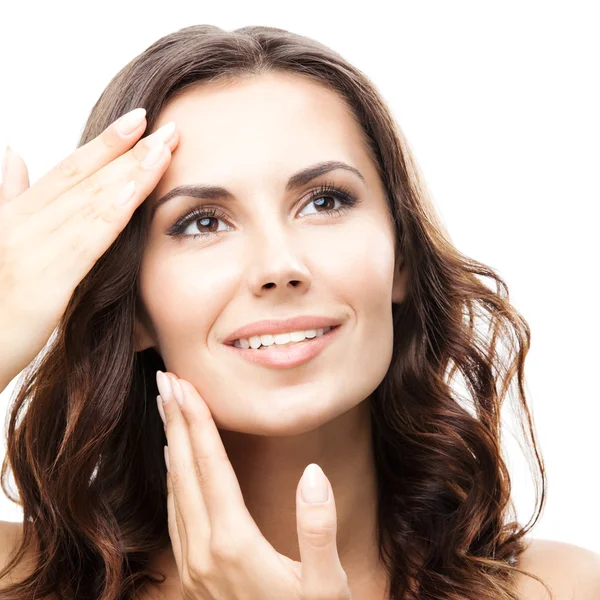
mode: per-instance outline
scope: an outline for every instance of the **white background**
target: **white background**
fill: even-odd
[[[600,330],[598,312],[598,203],[600,199],[600,93],[598,88],[600,48],[598,2],[530,2],[430,1],[349,3],[345,2],[238,3],[144,2],[65,3],[3,2],[0,9],[0,153],[8,142],[27,162],[32,183],[74,149],[93,104],[116,71],[160,37],[190,24],[213,24],[228,30],[247,25],[275,26],[312,37],[332,47],[368,75],[382,93],[411,144],[439,210],[455,244],[464,253],[496,269],[508,284],[512,302],[532,326],[532,347],[526,362],[527,388],[549,476],[548,505],[530,536],[566,541],[600,552],[599,486],[598,481],[600,395],[597,382]],[[519,519],[525,524],[533,509],[533,492],[524,458],[509,438],[507,444]],[[22,512],[0,493],[0,520],[22,521]],[[13,384],[0,395],[0,411],[5,414]]]

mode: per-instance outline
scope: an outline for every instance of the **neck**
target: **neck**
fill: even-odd
[[[296,508],[296,490],[305,467],[313,462],[319,465],[330,480],[334,494],[337,517],[337,543],[338,553],[353,595],[356,600],[385,598],[387,575],[379,562],[376,533],[377,503],[377,486],[372,445],[369,399],[316,429],[296,436],[284,437],[270,437],[220,430],[222,440],[239,482],[247,508],[263,535],[276,551],[296,561],[300,561],[297,537]]]

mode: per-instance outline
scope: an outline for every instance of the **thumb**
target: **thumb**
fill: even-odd
[[[297,530],[301,562],[302,598],[327,598],[333,600],[347,600],[351,598],[346,574],[340,562],[336,543],[337,525],[337,517],[332,487],[322,470],[317,464],[311,463],[306,467],[297,489],[296,500]]]
[[[29,188],[30,184],[27,166],[22,158],[13,150],[7,145],[5,152],[2,168],[2,184],[0,187],[0,202],[14,199]]]

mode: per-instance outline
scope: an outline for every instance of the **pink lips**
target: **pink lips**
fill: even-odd
[[[271,334],[271,335],[289,332],[309,330],[315,330],[320,328],[333,327],[341,325],[342,321],[334,317],[313,315],[305,315],[283,320],[268,319],[251,323],[233,331],[222,343],[227,344],[233,344],[235,340],[243,338],[248,339],[253,336],[265,334]]]
[[[335,340],[339,334],[340,326],[336,326],[326,333],[321,336],[310,339],[306,339],[302,342],[294,343],[286,345],[278,345],[274,344],[264,349],[244,349],[225,344],[225,346],[246,360],[251,363],[274,368],[290,368],[304,363],[310,360],[316,356]]]

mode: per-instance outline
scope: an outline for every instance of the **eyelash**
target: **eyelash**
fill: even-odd
[[[175,222],[166,234],[176,237],[190,238],[194,239],[199,237],[204,238],[211,235],[220,235],[224,231],[207,232],[196,234],[183,234],[183,232],[190,223],[201,219],[210,218],[225,219],[228,217],[217,208],[213,207],[208,208],[190,206],[189,211]],[[347,187],[330,183],[326,183],[312,191],[309,198],[303,208],[320,197],[329,195],[341,201],[342,205],[336,209],[329,209],[321,211],[317,214],[337,214],[349,210],[361,202]]]

